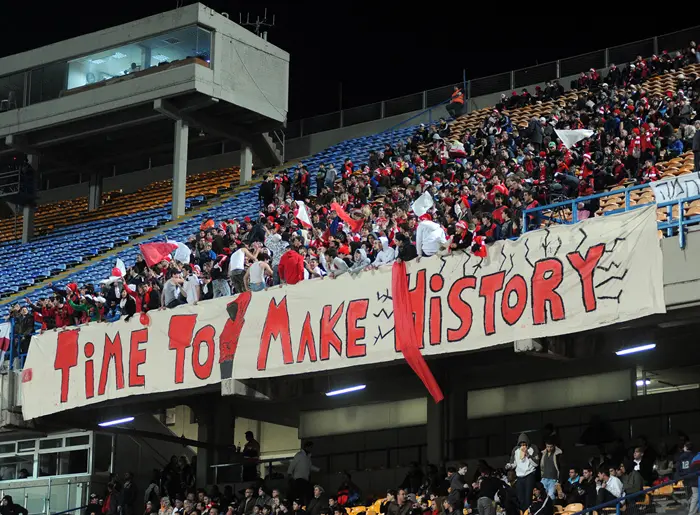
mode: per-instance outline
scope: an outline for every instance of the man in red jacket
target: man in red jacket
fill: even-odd
[[[288,284],[294,285],[304,279],[304,259],[296,248],[291,248],[281,256],[278,269],[281,285]]]

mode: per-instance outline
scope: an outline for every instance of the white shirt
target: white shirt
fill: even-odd
[[[613,495],[614,497],[619,498],[625,496],[624,491],[622,483],[620,479],[615,476],[610,476],[606,483],[605,489]],[[597,490],[601,489],[598,485]]]
[[[188,304],[193,304],[199,300],[198,298],[197,289],[199,285],[199,279],[194,275],[189,275],[183,285],[183,291],[186,296]]]
[[[318,472],[320,469],[312,464],[310,456],[304,450],[300,450],[294,457],[291,462],[288,469],[288,475],[291,475],[295,479],[303,479],[308,480],[312,471]]]
[[[416,235],[416,248],[419,258],[424,255],[431,256],[437,253],[440,248],[440,245],[446,243],[445,233],[440,225],[430,220],[424,220],[418,225]]]
[[[243,249],[239,249],[230,256],[229,263],[229,272],[232,272],[236,270],[244,270],[245,264],[245,254]]]

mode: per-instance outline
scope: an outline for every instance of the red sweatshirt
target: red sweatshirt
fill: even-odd
[[[291,284],[295,284],[303,280],[304,274],[304,259],[297,251],[289,250],[283,254],[280,260],[278,271],[281,281]]]

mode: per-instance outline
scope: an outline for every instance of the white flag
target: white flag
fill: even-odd
[[[126,268],[124,262],[119,258],[117,258],[116,261],[115,267],[120,270],[122,278],[126,276]]]
[[[178,248],[174,250],[172,256],[175,260],[185,264],[189,264],[190,262],[191,251],[188,246],[184,243],[172,240],[166,240],[170,243],[177,244]]]
[[[298,208],[297,215],[296,213],[296,218],[301,222],[304,227],[308,228],[312,228],[312,224],[306,207],[304,201],[296,201]]]
[[[594,131],[585,129],[569,130],[564,130],[554,129],[559,139],[563,142],[564,146],[568,149],[572,148],[576,143],[593,135]]]
[[[411,206],[412,211],[419,217],[428,212],[434,206],[434,202],[431,194],[426,191],[415,201],[413,203]]]

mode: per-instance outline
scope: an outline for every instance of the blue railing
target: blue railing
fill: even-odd
[[[621,497],[575,513],[572,515],[586,515],[592,513],[603,514],[606,508],[615,508],[616,515],[621,515],[623,510],[622,506],[627,505],[633,506],[638,509],[630,511],[632,514],[645,513],[651,513],[651,510],[643,510],[647,505],[643,502],[647,495],[657,490],[676,485],[681,479],[685,484],[697,486],[700,471],[682,476],[678,479],[670,480],[632,494]],[[637,504],[638,498],[642,498],[642,503]],[[649,509],[653,503],[653,499],[648,505]]]
[[[8,359],[8,369],[13,371],[15,358],[19,357],[19,370],[23,369],[27,354],[21,352],[21,335],[15,333],[15,318],[10,318],[11,329],[10,330],[10,345],[5,358]]]
[[[680,247],[685,249],[686,239],[686,226],[700,223],[700,216],[693,216],[686,218],[684,214],[684,204],[700,199],[700,195],[659,203],[650,202],[648,203],[631,205],[631,192],[638,190],[650,188],[648,184],[627,187],[623,190],[614,190],[527,209],[523,210],[523,217],[522,221],[523,233],[529,230],[530,217],[536,220],[544,219],[559,224],[574,224],[580,221],[578,204],[594,200],[624,194],[624,207],[603,212],[604,216],[616,214],[654,205],[658,208],[666,208],[667,220],[663,222],[658,222],[658,227],[666,237],[672,237],[677,230]],[[562,218],[556,210],[568,208],[571,210],[571,219]],[[674,220],[673,207],[678,206],[678,216]],[[544,215],[544,211],[551,211],[549,215]],[[531,231],[540,228],[538,224]]]

